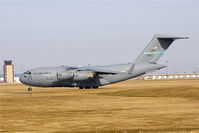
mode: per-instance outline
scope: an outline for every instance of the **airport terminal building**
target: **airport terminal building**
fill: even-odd
[[[165,80],[180,79],[199,79],[199,73],[175,73],[173,74],[147,74],[137,77],[136,76],[136,80]]]

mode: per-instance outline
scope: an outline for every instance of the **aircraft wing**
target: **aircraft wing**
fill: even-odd
[[[64,66],[67,70],[71,70],[86,71],[92,71],[99,74],[123,74],[128,72],[124,72],[109,70],[102,69],[95,67],[78,67],[68,66]]]

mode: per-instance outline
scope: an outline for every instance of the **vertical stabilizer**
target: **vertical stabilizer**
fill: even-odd
[[[149,62],[153,62],[153,63],[157,62],[160,57],[165,53],[168,48],[172,43],[174,40],[179,39],[186,39],[189,37],[182,37],[167,35],[161,35],[157,34],[159,35],[155,35],[151,41],[148,45],[138,57],[135,62],[135,64],[138,63]]]
[[[128,71],[130,73],[132,73],[134,71],[134,67],[138,64],[155,63],[156,63],[161,56],[165,53],[168,48],[172,43],[174,40],[179,39],[188,39],[188,37],[180,37],[176,36],[166,35],[156,34],[158,35],[155,35],[148,45],[142,52],[138,57],[131,67]]]

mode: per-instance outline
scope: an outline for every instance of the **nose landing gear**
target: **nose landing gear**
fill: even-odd
[[[28,91],[32,91],[32,88],[30,87],[28,87]]]

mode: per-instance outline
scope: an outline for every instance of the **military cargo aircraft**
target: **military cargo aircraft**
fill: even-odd
[[[133,63],[119,64],[114,65],[96,66],[85,66],[83,67],[69,66],[51,67],[37,68],[26,71],[20,78],[20,81],[25,84],[30,86],[45,87],[78,87],[82,89],[98,88],[100,86],[111,84],[129,79],[145,74],[145,73],[161,69],[167,66],[161,65],[156,63],[160,57],[164,54],[173,41],[177,39],[186,39],[189,37],[184,37],[156,34],[146,48],[143,51]],[[33,89],[29,86],[28,90],[30,91]]]

